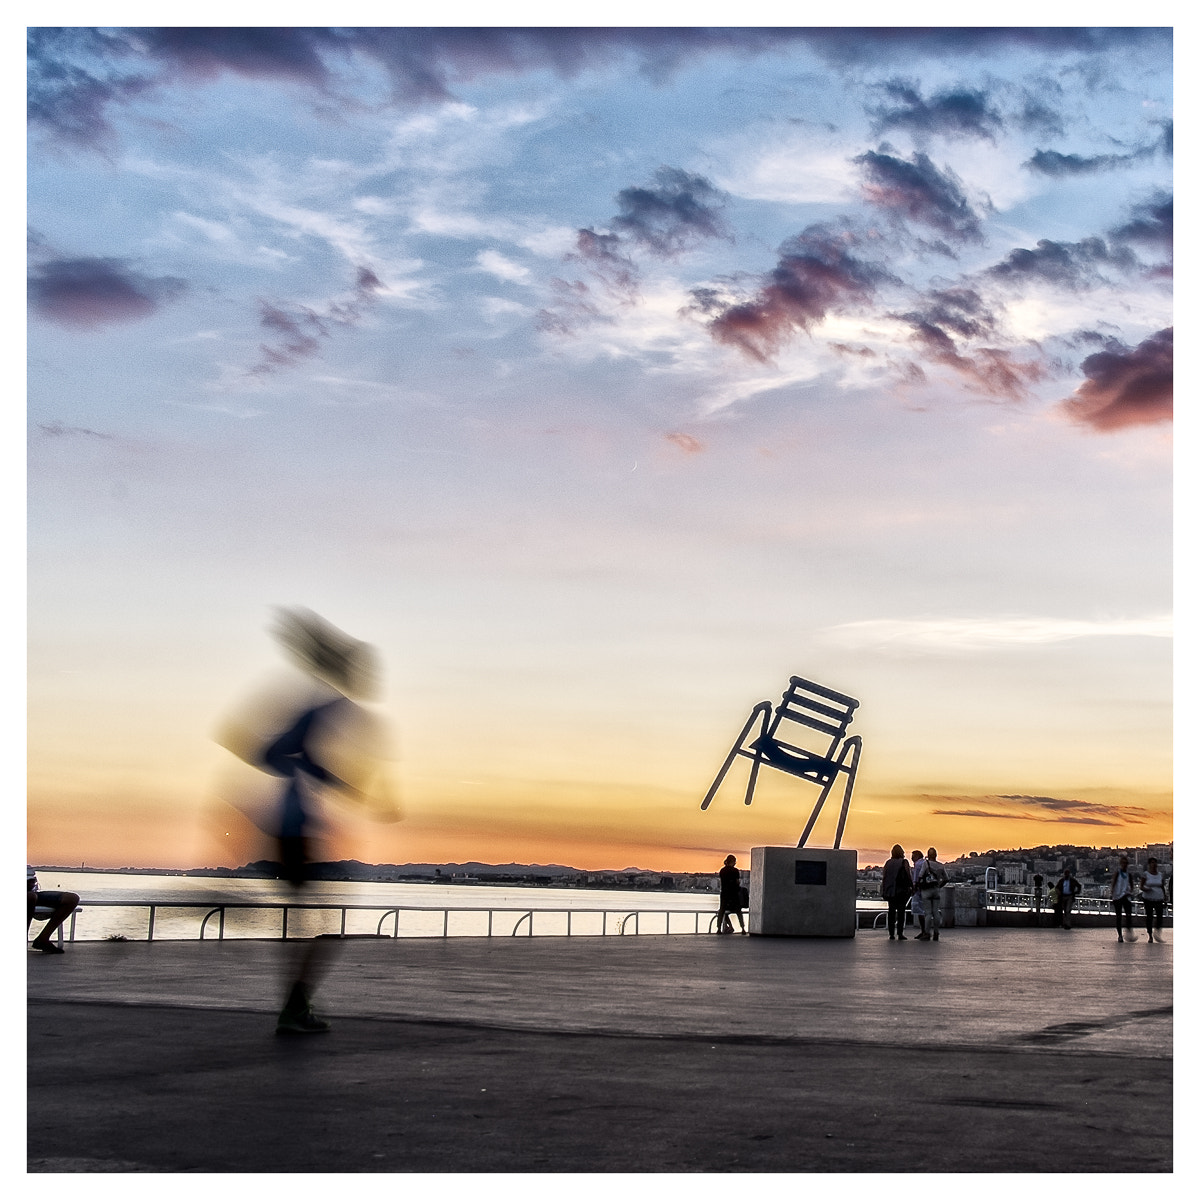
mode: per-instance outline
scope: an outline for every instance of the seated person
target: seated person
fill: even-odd
[[[32,949],[46,953],[59,954],[64,952],[61,946],[50,939],[79,905],[79,896],[73,892],[41,891],[34,868],[27,865],[27,906],[28,912],[27,929],[34,919],[43,920],[47,923],[31,944]],[[35,913],[35,909],[51,910],[47,913]]]

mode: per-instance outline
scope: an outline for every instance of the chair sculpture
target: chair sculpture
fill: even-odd
[[[756,705],[700,806],[706,811],[738,755],[752,760],[744,804],[751,805],[760,767],[765,764],[822,789],[796,846],[804,847],[826,800],[840,776],[845,776],[845,788],[833,848],[839,849],[849,809],[862,744],[860,736],[845,736],[859,703],[856,699],[793,675],[780,703],[772,709],[771,702],[765,700]],[[819,745],[809,749],[786,741],[779,735],[785,720],[803,728],[792,736],[813,743],[815,734]],[[760,726],[759,735],[747,744],[756,723]]]

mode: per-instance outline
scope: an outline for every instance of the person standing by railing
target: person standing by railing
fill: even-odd
[[[927,912],[928,933],[924,931],[918,936],[918,940],[939,940],[939,932],[941,920],[941,890],[947,882],[947,875],[945,869],[937,859],[937,850],[931,846],[915,875],[916,886]]]
[[[928,940],[927,931],[927,915],[922,894],[917,885],[918,876],[923,867],[923,852],[915,848],[913,855],[911,872],[912,880],[911,903],[911,911],[920,928],[920,932],[917,936],[918,940]]]
[[[736,857],[731,854],[725,858],[723,866],[718,874],[720,885],[720,895],[717,928],[718,934],[733,933],[732,925],[729,919],[730,914],[736,916],[743,936],[747,933],[742,914],[742,896],[741,875],[736,865]]]
[[[1132,942],[1137,940],[1133,933],[1132,916],[1133,882],[1129,869],[1127,856],[1120,855],[1118,869],[1114,874],[1110,888],[1110,896],[1114,910],[1118,941],[1122,942],[1127,939],[1123,936],[1121,919],[1123,912],[1125,919],[1125,931],[1128,941]]]
[[[1162,925],[1165,902],[1165,880],[1155,857],[1147,859],[1147,870],[1140,876],[1141,897],[1144,907],[1148,941],[1153,942],[1157,931],[1158,941],[1162,942]]]
[[[1071,917],[1072,909],[1081,889],[1080,885],[1069,867],[1064,867],[1063,873],[1056,886],[1057,895],[1056,908],[1056,924],[1067,930],[1071,930]]]
[[[884,866],[880,890],[880,894],[888,903],[888,928],[889,940],[907,940],[904,932],[905,912],[912,889],[911,867],[901,846],[893,845],[890,858]]]

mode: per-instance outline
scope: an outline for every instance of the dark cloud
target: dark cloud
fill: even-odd
[[[1140,145],[1124,153],[1092,155],[1066,154],[1051,150],[1038,149],[1023,165],[1030,170],[1052,177],[1067,177],[1095,174],[1131,166],[1153,158],[1160,154],[1168,158],[1173,155],[1173,121],[1167,120],[1162,123],[1162,133],[1151,142]]]
[[[42,317],[70,327],[92,329],[102,325],[147,318],[187,289],[185,281],[172,277],[151,277],[140,273],[123,260],[115,258],[59,258],[46,259],[32,271],[28,283],[28,295],[32,310]]]
[[[905,55],[922,55],[941,60],[951,56],[985,54],[1005,49],[1054,55],[1091,54],[1147,48],[1171,53],[1172,29],[1164,27],[962,27],[827,28],[802,30],[809,45],[829,61],[843,65],[894,62]]]
[[[719,211],[727,198],[705,177],[670,167],[664,167],[655,172],[653,186],[625,188],[615,196],[621,213],[611,221],[612,228],[654,253],[664,257],[672,257],[708,238],[728,237],[728,232]]]
[[[328,98],[336,94],[341,67],[368,65],[384,72],[394,102],[408,104],[453,100],[456,86],[492,75],[515,75],[547,70],[566,77],[628,61],[649,78],[660,80],[695,58],[719,53],[746,57],[806,48],[834,66],[896,61],[898,56],[944,58],[1009,49],[1054,55],[1097,54],[1143,46],[1170,52],[1170,29],[1024,28],[668,28],[276,27],[95,29],[48,27],[29,31],[30,119],[56,137],[82,145],[98,145],[110,134],[109,111],[147,92],[178,83],[201,84],[225,73],[304,86]],[[894,97],[881,118],[895,124],[946,132],[989,133],[996,117],[980,94],[961,88],[929,99]]]
[[[896,79],[877,86],[877,90],[884,98],[884,102],[872,109],[875,133],[891,129],[904,129],[917,135],[935,134],[993,140],[1004,128],[1003,118],[985,92],[964,87],[953,88],[936,93],[927,100],[923,98],[914,82]]]
[[[918,347],[922,362],[948,368],[960,375],[971,390],[1008,399],[1018,399],[1024,396],[1030,384],[1044,377],[1047,368],[1038,360],[1022,360],[1007,349],[971,344],[996,333],[996,316],[977,291],[966,286],[933,291],[920,309],[893,316],[912,327],[912,342]]]
[[[291,80],[322,88],[330,83],[330,75],[321,55],[339,47],[339,37],[335,31],[319,29],[244,27],[161,27],[130,31],[148,57],[168,64],[184,74],[203,79],[214,78],[225,72],[252,78]]]
[[[718,210],[726,199],[706,178],[676,168],[662,167],[655,173],[652,185],[623,188],[615,197],[621,213],[612,219],[610,233],[588,227],[577,231],[575,250],[565,256],[565,261],[579,263],[588,270],[611,296],[628,305],[639,299],[640,273],[630,251],[642,249],[660,257],[672,258],[707,238],[728,236]],[[598,313],[585,284],[575,288],[555,279],[556,301],[539,315],[538,327],[547,332],[573,332],[582,324],[594,320]]]
[[[1107,267],[1123,271],[1133,270],[1138,265],[1135,257],[1126,247],[1109,245],[1102,238],[1090,237],[1074,243],[1066,243],[1045,239],[1039,240],[1034,249],[1016,248],[1004,259],[986,270],[986,275],[1009,282],[1041,281],[1068,288],[1078,288],[1100,279],[1099,268]]]
[[[937,230],[955,241],[979,241],[982,237],[980,222],[964,195],[959,181],[952,171],[939,172],[927,155],[917,152],[910,161],[880,152],[868,151],[852,161],[862,167],[866,180],[863,191],[869,202]]]
[[[1065,411],[1075,420],[1101,432],[1110,432],[1132,426],[1170,421],[1173,416],[1173,328],[1168,328],[1151,335],[1133,349],[1118,343],[1083,360],[1082,371],[1087,378],[1063,404]]]
[[[1032,157],[1023,164],[1027,168],[1044,175],[1059,177],[1094,174],[1130,164],[1131,160],[1128,155],[1106,155],[1084,156],[1073,154],[1064,154],[1049,150],[1037,150]]]
[[[1036,821],[1042,823],[1065,823],[1113,827],[1145,823],[1146,810],[1126,805],[1112,805],[1056,797],[1000,794],[991,796],[969,797],[940,797],[944,801],[953,801],[989,805],[989,807],[933,808],[934,815],[1011,820]],[[998,800],[1003,807],[994,807]]]
[[[1094,817],[1074,816],[1050,817],[1039,817],[1024,813],[1010,813],[973,809],[932,809],[933,815],[942,816],[985,818],[991,820],[1008,819],[1046,823],[1065,823],[1101,826],[1123,825],[1130,822],[1124,821],[1112,821]]]
[[[1015,117],[1017,123],[1024,131],[1062,137],[1065,131],[1062,115],[1043,100],[1034,96],[1026,96],[1022,107]]]
[[[348,296],[330,300],[322,312],[305,305],[287,305],[266,300],[259,300],[260,325],[272,333],[274,340],[260,345],[260,359],[250,370],[250,374],[261,376],[292,367],[319,354],[324,339],[328,339],[335,328],[352,326],[360,321],[381,290],[387,289],[370,268],[359,266],[355,283]]]
[[[1135,207],[1128,222],[1112,231],[1111,237],[1116,240],[1133,243],[1169,253],[1173,247],[1173,196],[1163,193],[1157,193],[1151,198]]]
[[[767,361],[798,330],[809,331],[831,312],[866,303],[889,276],[885,269],[852,254],[856,239],[850,233],[836,231],[824,226],[813,226],[781,245],[778,265],[765,277],[753,299],[727,306],[711,322],[709,327],[714,339],[736,347],[757,361]]]
[[[610,233],[598,233],[591,228],[578,230],[576,251],[566,256],[566,261],[575,261],[586,265],[601,281],[609,292],[625,302],[630,302],[638,296],[638,270],[633,261],[622,252],[623,241],[619,235]]]
[[[39,423],[38,427],[44,436],[53,438],[72,437],[84,437],[102,440],[113,440],[115,435],[77,426],[67,426],[58,421],[47,423]]]

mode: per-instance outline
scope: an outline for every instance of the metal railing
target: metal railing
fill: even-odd
[[[987,888],[985,892],[986,908],[1007,911],[1035,911],[1036,896],[1028,893],[1002,891],[996,888]],[[1106,896],[1081,896],[1074,899],[1073,913],[1100,913],[1112,916],[1112,900]],[[1053,914],[1055,908],[1044,893],[1040,900],[1040,912]],[[1132,911],[1135,916],[1144,917],[1145,911],[1143,903],[1135,897],[1132,901]],[[1164,914],[1171,914],[1173,904],[1168,900],[1164,907]]]
[[[234,912],[278,913],[276,933],[264,933],[261,927],[237,940],[283,940],[314,935],[295,932],[295,913],[337,913],[337,932],[324,931],[323,936],[450,937],[452,918],[486,917],[486,931],[474,936],[535,936],[535,920],[539,922],[538,936],[561,935],[565,917],[565,936],[670,935],[715,932],[716,912],[709,910],[566,908],[502,908],[402,905],[258,902],[169,901],[164,903],[107,899],[81,905],[57,933],[58,940],[77,941],[77,914],[94,909],[140,909],[146,911],[145,936],[131,939],[123,933],[81,940],[155,940],[161,914],[168,912],[203,912],[196,935],[157,940],[227,940],[227,917]],[[401,913],[440,918],[440,933],[401,931]],[[373,934],[347,934],[350,913],[377,914]],[[597,930],[580,929],[580,918],[599,918]],[[546,929],[547,924],[556,924],[558,929]],[[468,932],[453,936],[472,936]]]
[[[231,912],[277,912],[279,921],[276,933],[264,933],[261,927],[237,940],[303,938],[315,935],[295,932],[296,913],[337,913],[337,932],[325,931],[324,936],[428,937],[473,936],[623,936],[715,933],[717,914],[711,910],[567,908],[514,908],[399,906],[318,903],[173,901],[164,903],[124,901],[91,901],[77,908],[56,934],[57,941],[102,940],[106,938],[77,938],[77,919],[84,911],[98,909],[141,909],[146,911],[145,937],[131,940],[154,941],[161,912],[203,911],[196,934],[164,940],[227,940],[227,918]],[[1034,912],[1035,896],[991,888],[984,890],[987,910]],[[887,909],[858,907],[856,913],[855,929],[878,929],[886,923]],[[440,926],[439,932],[401,932],[401,914],[418,914]],[[1111,901],[1102,897],[1078,897],[1073,912],[1112,914]],[[350,913],[376,914],[373,934],[348,934],[348,917]],[[451,932],[452,922],[460,923],[473,915],[480,917],[480,933]],[[1134,917],[1144,917],[1144,905],[1135,899],[1133,907]],[[1043,899],[1041,912],[1052,916],[1054,908]],[[593,918],[590,930],[580,928],[581,918]],[[123,934],[108,934],[107,939],[130,940]],[[1164,910],[1169,917],[1173,907],[1168,901]],[[906,923],[911,923],[911,913],[906,913]]]

